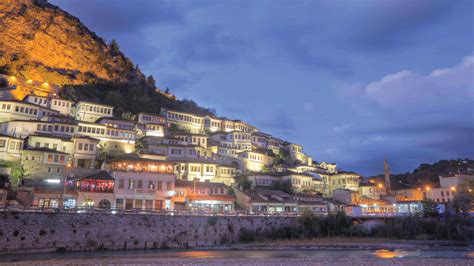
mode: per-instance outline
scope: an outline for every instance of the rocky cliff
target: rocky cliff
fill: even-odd
[[[144,76],[129,59],[124,56],[115,43],[107,45],[103,40],[82,24],[80,20],[44,0],[0,0],[0,70],[22,78],[48,82],[61,85],[68,84],[82,84],[98,79],[117,81],[144,81]]]

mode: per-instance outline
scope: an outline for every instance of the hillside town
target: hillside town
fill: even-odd
[[[465,184],[474,180],[474,174],[456,173],[439,177],[439,183],[418,187],[402,184],[391,184],[388,160],[383,164],[384,179],[365,179],[355,172],[339,169],[336,163],[315,160],[299,145],[271,135],[244,121],[208,115],[204,116],[163,108],[160,113],[138,113],[127,117],[114,115],[114,107],[98,102],[81,101],[76,102],[58,97],[59,87],[53,84],[28,80],[23,81],[15,77],[2,75],[7,85],[0,91],[0,206],[47,209],[62,208],[146,212],[171,212],[188,211],[216,213],[267,214],[295,215],[309,211],[319,215],[326,215],[331,212],[343,211],[350,216],[394,216],[413,215],[422,210],[422,200],[434,200],[442,211],[460,189],[466,189]]]

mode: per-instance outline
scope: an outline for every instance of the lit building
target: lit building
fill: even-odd
[[[24,206],[33,206],[43,208],[58,208],[62,206],[68,208],[72,208],[76,207],[77,197],[77,191],[65,189],[64,183],[64,179],[56,178],[51,178],[33,179],[23,178],[17,190],[17,198],[21,201]]]
[[[247,171],[256,172],[260,172],[266,167],[270,167],[274,161],[274,157],[269,156],[265,151],[259,151],[255,150],[251,151],[246,150],[239,153],[238,154],[239,159],[243,162],[244,168]]]
[[[3,134],[15,137],[21,138],[25,138],[32,134],[36,134],[37,133],[53,135],[64,136],[71,136],[75,134],[78,128],[76,123],[64,122],[52,122],[40,120],[14,120],[10,121],[6,121],[0,124],[0,129]]]
[[[370,183],[361,183],[359,186],[359,193],[361,197],[365,197],[376,200],[380,199],[381,196],[385,196],[386,194],[384,184],[381,183],[377,184],[372,183],[368,182]]]
[[[137,114],[137,122],[139,123],[146,124],[150,123],[155,124],[165,125],[166,123],[166,117],[163,116],[158,114],[154,114],[150,113],[141,112]]]
[[[392,187],[392,195],[394,195],[396,199],[396,201],[401,202],[412,202],[421,201],[424,199],[423,192],[422,190],[421,192],[421,188],[405,188],[393,189]]]
[[[173,124],[182,129],[184,129],[192,133],[204,133],[204,117],[188,113],[178,111],[170,110],[162,107],[161,114],[166,117],[167,121],[171,124]]]
[[[294,212],[298,212],[298,207],[297,200],[291,195],[282,191],[266,189],[267,188],[255,188],[245,191],[245,192],[238,189],[234,189],[237,199],[237,203],[243,208],[251,213],[273,213]]]
[[[329,196],[332,195],[333,191],[339,188],[344,189],[349,189],[355,191],[359,191],[359,185],[360,177],[357,173],[344,171],[339,171],[335,174],[329,175],[328,184],[328,190]]]
[[[163,137],[165,132],[166,118],[160,115],[156,114],[142,113],[137,113],[137,122],[136,127],[137,131],[137,135],[142,136],[150,136]]]
[[[27,148],[22,150],[21,164],[24,170],[24,174],[25,178],[36,179],[53,178],[63,180],[67,173],[68,169],[68,165],[70,165],[71,157],[68,153],[62,152],[49,148],[42,147],[40,148]]]
[[[149,210],[161,210],[173,208],[172,201],[174,194],[175,179],[173,163],[159,160],[146,159],[131,155],[114,158],[107,164],[115,181],[115,187],[114,192],[116,200],[115,204],[115,208],[128,210],[132,209]]]
[[[353,190],[347,189],[338,188],[333,191],[332,196],[334,200],[342,203],[351,205],[352,204],[358,204],[360,201],[359,192]]]
[[[59,112],[42,106],[26,102],[14,100],[0,100],[0,122],[15,120],[37,120],[43,117],[54,114],[58,114]]]
[[[23,147],[23,140],[21,139],[6,135],[0,135],[0,158],[1,160],[10,161],[20,161],[21,157],[21,151]]]
[[[196,145],[202,147],[206,149],[207,147],[207,135],[203,134],[189,133],[172,133],[172,137],[180,140],[184,143],[190,145]]]
[[[210,181],[213,181],[218,175],[218,162],[208,159],[181,159],[173,158],[175,159],[168,159],[176,164],[175,167],[175,173],[178,179],[187,180]]]
[[[115,204],[114,185],[114,178],[110,174],[105,171],[102,171],[92,174],[80,177],[73,177],[68,179],[67,187],[67,191],[71,190],[77,192],[77,201],[75,205],[78,207],[92,207],[105,209],[109,209]],[[69,205],[72,204],[70,201]]]
[[[208,116],[207,115],[204,119],[204,128],[209,132],[213,132],[220,131],[222,127],[222,120],[214,117]]]
[[[173,202],[176,209],[205,210],[203,211],[221,212],[234,210],[234,205],[235,197],[229,195],[229,187],[222,183],[202,182],[194,181],[176,180],[175,195],[173,198]]]
[[[309,191],[322,193],[324,188],[323,182],[318,178],[312,175],[306,173],[284,172],[261,172],[257,173],[252,173],[247,176],[247,179],[251,182],[253,187],[261,186],[264,187],[274,187],[277,183],[286,182],[290,182],[292,189],[296,192]]]
[[[253,146],[258,148],[267,149],[268,147],[268,143],[271,136],[271,135],[261,132],[252,132],[251,137],[251,142]]]
[[[83,101],[79,101],[81,102],[76,103],[75,110],[75,116],[76,120],[88,122],[94,122],[103,117],[113,117],[113,111],[114,107],[102,104]]]
[[[219,143],[220,145],[221,146],[238,150],[239,151],[251,150],[252,145],[251,144],[251,133],[249,132],[234,131],[226,132],[218,131],[220,132],[216,132],[212,133],[210,138],[215,141]]]

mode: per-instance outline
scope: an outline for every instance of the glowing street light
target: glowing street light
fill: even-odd
[[[453,186],[452,188],[451,186],[451,190],[454,191],[457,189]]]
[[[430,191],[430,187],[428,185],[426,188],[426,191]]]
[[[379,188],[383,188],[383,185],[381,184],[378,185]]]

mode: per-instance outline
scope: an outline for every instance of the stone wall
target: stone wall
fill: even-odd
[[[39,251],[79,251],[136,249],[170,248],[205,247],[228,244],[237,242],[241,228],[245,228],[249,230],[270,230],[294,223],[296,218],[284,217],[225,217],[193,216],[171,216],[127,214],[73,213],[34,213],[12,212],[0,212],[0,253],[30,252]]]

